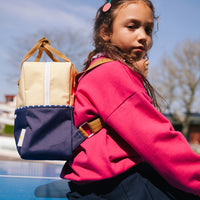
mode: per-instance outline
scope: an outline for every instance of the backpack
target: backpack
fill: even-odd
[[[68,160],[73,159],[73,152],[88,136],[89,138],[88,130],[94,134],[101,130],[104,125],[100,117],[89,122],[85,122],[81,127],[76,128],[74,124],[73,114],[74,106],[74,97],[76,85],[75,77],[83,76],[93,68],[103,63],[112,61],[109,59],[103,59],[95,63],[87,70],[79,74],[71,61],[63,54],[50,45],[50,41],[45,38],[41,38],[36,44],[25,56],[21,64],[21,71],[20,78],[18,82],[18,89],[16,99],[16,103],[14,129],[14,134],[17,150],[22,159],[35,160]],[[44,51],[49,56],[53,62],[39,62]],[[34,62],[28,62],[26,61],[38,50],[37,56]],[[66,62],[60,62],[53,54],[63,59]]]

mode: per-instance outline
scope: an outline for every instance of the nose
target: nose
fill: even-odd
[[[146,46],[147,36],[147,34],[144,28],[142,27],[141,26],[138,30],[138,42],[141,43]]]

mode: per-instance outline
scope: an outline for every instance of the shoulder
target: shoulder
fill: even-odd
[[[79,104],[82,110],[86,109],[90,106],[91,107],[90,112],[86,111],[83,113],[92,113],[92,108],[95,108],[101,117],[105,119],[128,98],[138,92],[146,93],[141,77],[130,69],[125,65],[118,61],[110,61],[112,62],[105,63],[93,69],[88,73],[80,79],[76,92],[75,105],[77,112]]]
[[[82,85],[82,83],[87,84],[91,84],[92,82],[94,86],[96,82],[98,85],[99,83],[110,84],[115,85],[119,87],[121,84],[125,86],[136,85],[137,85],[142,88],[144,87],[143,85],[143,81],[140,75],[135,72],[119,61],[112,61],[105,63],[93,69],[89,72],[80,80],[79,84]]]

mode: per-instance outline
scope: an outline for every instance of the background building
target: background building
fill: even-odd
[[[5,95],[5,102],[0,103],[0,127],[1,133],[3,129],[4,129],[5,125],[9,125],[13,126],[14,124],[14,115],[16,103],[16,95]]]

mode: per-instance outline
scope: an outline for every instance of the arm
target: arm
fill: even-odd
[[[183,135],[179,132],[175,132],[170,122],[152,106],[148,96],[142,91],[131,96],[110,115],[105,121],[128,143],[132,146],[135,150],[144,160],[150,164],[172,185],[187,192],[197,194],[200,192],[200,156],[193,152]]]

